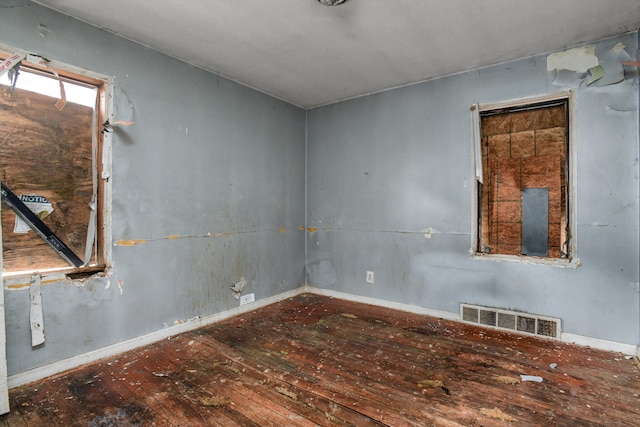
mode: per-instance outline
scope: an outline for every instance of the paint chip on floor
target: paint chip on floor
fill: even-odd
[[[522,381],[525,382],[525,381],[538,382],[540,383],[543,382],[543,381],[542,377],[538,376],[524,375],[520,375]]]

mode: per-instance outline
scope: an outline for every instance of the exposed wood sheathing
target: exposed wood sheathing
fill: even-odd
[[[493,115],[482,118],[482,156],[485,187],[482,194],[482,225],[481,252],[487,249],[492,253],[518,255],[522,254],[522,190],[528,188],[547,188],[549,192],[549,258],[560,258],[563,241],[566,237],[566,199],[563,177],[566,152],[566,132],[565,111],[562,106]]]
[[[0,177],[17,195],[34,194],[45,197],[53,204],[54,210],[43,222],[81,258],[84,253],[92,194],[91,143],[92,108],[69,103],[60,112],[54,107],[56,99],[18,89],[13,93],[4,86],[0,91]],[[15,214],[11,209],[5,207],[2,212],[4,271],[9,272],[50,268],[67,267],[68,263],[59,257],[57,253],[32,231],[25,234],[13,233]]]

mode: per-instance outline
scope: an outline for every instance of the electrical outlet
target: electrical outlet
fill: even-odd
[[[243,305],[254,302],[255,300],[255,295],[254,293],[250,293],[250,294],[243,295],[240,297],[239,304],[242,305]]]
[[[370,271],[367,271],[366,274],[366,283],[373,284],[374,282],[374,272]]]

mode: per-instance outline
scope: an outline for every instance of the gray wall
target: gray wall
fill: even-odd
[[[135,125],[116,132],[113,143],[113,240],[146,239],[146,244],[113,247],[114,270],[107,290],[107,279],[92,280],[79,288],[63,282],[43,286],[46,344],[36,349],[30,348],[28,289],[5,290],[8,369],[13,374],[161,329],[175,323],[238,306],[228,287],[243,275],[258,299],[296,288],[305,281],[304,235],[297,227],[305,222],[305,114],[307,118],[307,226],[320,229],[307,235],[307,283],[340,291],[453,312],[461,301],[522,310],[561,317],[567,332],[633,344],[639,343],[638,243],[638,81],[577,91],[578,170],[578,253],[583,265],[576,269],[469,260],[472,191],[469,105],[557,91],[547,77],[545,56],[500,65],[304,112],[297,108],[23,0],[0,1],[0,42],[115,78],[114,118],[137,121]],[[633,53],[638,45],[636,34],[600,42],[599,49],[605,50],[622,40]],[[365,270],[375,271],[375,285],[365,284]],[[40,34],[39,24],[44,24],[51,32]],[[436,230],[429,239],[424,236],[428,229]]]
[[[575,268],[470,260],[472,199],[470,105],[558,92],[546,70],[546,55],[542,55],[452,76],[308,111],[308,226],[320,228],[308,238],[308,282],[319,287],[457,313],[460,302],[514,309],[562,318],[564,332],[632,344],[639,344],[638,252],[638,97],[637,74],[631,72],[624,83],[601,87],[580,87],[577,92],[576,120],[577,151],[577,245],[582,266]],[[595,53],[602,56],[620,41],[634,58],[638,44],[637,33],[599,42]],[[365,271],[375,271],[375,284],[365,284]],[[424,236],[428,229],[436,230],[430,239]]]
[[[148,242],[134,247],[114,246],[113,251],[114,268],[109,289],[106,279],[94,280],[79,288],[63,282],[42,286],[46,343],[40,348],[30,348],[29,289],[5,290],[8,368],[12,374],[158,330],[180,321],[213,314],[239,305],[228,287],[244,276],[248,282],[245,293],[254,292],[257,300],[299,287],[304,280],[304,235],[297,227],[304,222],[304,148],[305,111],[23,0],[1,1],[0,43],[114,77],[114,118],[135,121],[136,125],[119,130],[113,138],[113,241],[145,238]],[[39,24],[47,25],[49,32],[41,37]],[[194,236],[169,240],[171,235]]]

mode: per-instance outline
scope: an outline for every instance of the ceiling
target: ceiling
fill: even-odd
[[[138,0],[40,0],[36,2],[116,34],[304,108],[311,108],[387,89],[502,62],[561,49],[584,42],[636,30],[640,27],[640,0],[350,0],[338,6],[324,6],[317,0]]]

